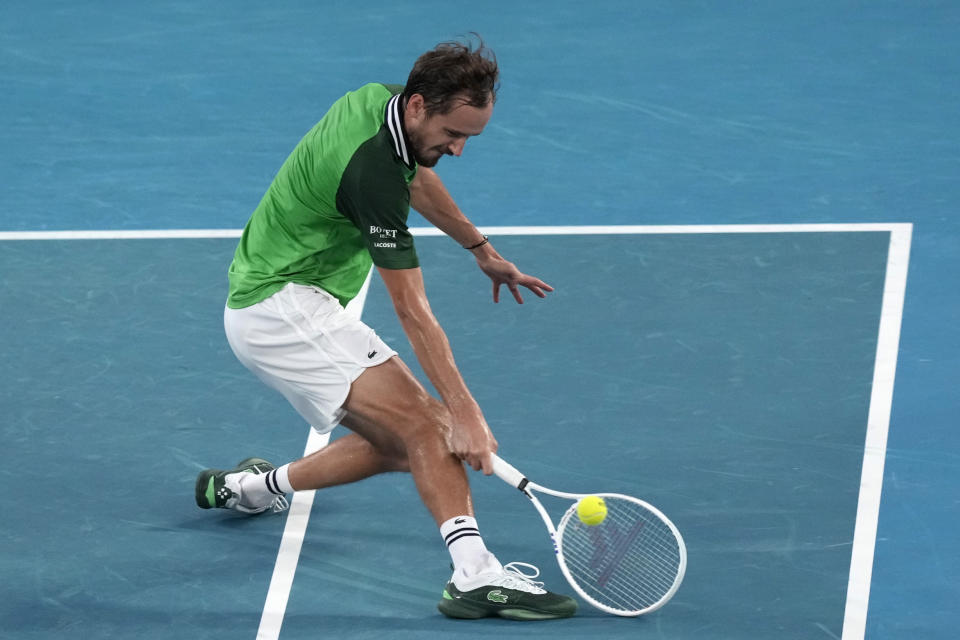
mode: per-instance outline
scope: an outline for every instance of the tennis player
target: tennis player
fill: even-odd
[[[456,366],[446,335],[431,311],[407,220],[410,206],[472,254],[478,266],[492,281],[495,303],[504,284],[520,304],[520,286],[542,298],[553,288],[504,259],[459,209],[432,168],[443,155],[461,156],[467,139],[481,133],[491,117],[498,86],[498,68],[494,54],[481,43],[442,43],[418,58],[405,85],[368,84],[340,98],[291,152],[248,222],[229,270],[230,289],[224,316],[226,336],[237,358],[266,384],[282,393],[309,424],[323,434],[342,424],[352,431],[316,453],[277,468],[265,460],[250,457],[229,470],[207,469],[198,475],[195,500],[201,508],[231,508],[248,514],[286,508],[285,493],[331,487],[390,471],[409,471],[449,550],[455,569],[438,606],[443,614],[463,619],[496,616],[523,621],[573,616],[577,605],[574,599],[548,592],[516,563],[502,564],[485,546],[475,519],[464,462],[490,475],[497,443]],[[433,398],[391,348],[372,329],[343,311],[360,290],[372,265],[376,266],[415,354],[441,399]]]

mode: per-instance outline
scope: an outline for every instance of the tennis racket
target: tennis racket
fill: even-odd
[[[676,593],[684,576],[687,558],[685,544],[676,526],[662,513],[650,504],[630,496],[610,493],[578,494],[556,491],[534,483],[514,467],[493,453],[493,472],[506,483],[518,489],[532,502],[550,533],[559,566],[572,588],[588,603],[605,612],[622,616],[638,616],[659,609]],[[589,495],[601,496],[606,504],[608,516],[599,524],[591,526],[582,523],[576,513],[579,500]],[[556,527],[534,492],[574,501],[561,518]]]

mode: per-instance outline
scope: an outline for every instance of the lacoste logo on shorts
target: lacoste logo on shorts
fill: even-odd
[[[367,354],[367,357],[371,359],[378,353],[375,349]]]

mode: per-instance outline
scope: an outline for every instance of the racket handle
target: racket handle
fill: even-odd
[[[527,479],[521,472],[498,456],[498,455],[491,453],[494,473],[502,480],[506,483],[522,491],[528,483]]]

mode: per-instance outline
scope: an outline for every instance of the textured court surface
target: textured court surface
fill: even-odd
[[[819,627],[840,628],[888,233],[503,238],[497,245],[550,268],[561,287],[549,303],[495,307],[479,295],[437,309],[462,357],[460,361],[500,438],[503,451],[523,469],[557,486],[647,495],[676,519],[687,538],[691,561],[685,587],[668,608],[637,625],[656,626],[672,637],[761,635],[804,638]],[[48,531],[27,555],[7,560],[14,574],[33,576],[36,592],[19,594],[12,603],[26,630],[158,633],[214,638],[226,628],[241,634],[255,619],[273,560],[282,517],[218,517],[192,506],[192,477],[202,464],[226,464],[254,452],[278,460],[296,457],[306,433],[298,417],[235,364],[219,332],[221,266],[232,250],[233,240],[20,242],[5,257],[43,249],[29,272],[3,263],[12,289],[31,292],[8,321],[36,329],[9,361],[24,363],[20,375],[42,380],[9,399],[21,417],[10,435],[16,457],[54,465],[74,480],[39,481],[44,503],[18,516],[13,541],[26,544],[37,527]],[[408,478],[397,475],[319,494],[287,613],[285,635],[302,638],[317,624],[340,635],[457,632],[463,625],[441,619],[432,609],[448,572],[441,546]],[[559,585],[542,526],[522,498],[497,481],[477,479],[478,514],[491,546],[505,558],[536,562]],[[375,284],[365,313],[391,343],[402,343],[386,295]],[[465,257],[441,237],[421,239],[424,264],[450,272]],[[427,282],[437,300],[450,300],[481,282],[467,270]],[[575,638],[598,623],[614,635],[634,628],[588,610],[558,630]],[[64,291],[54,275],[71,268],[76,286]],[[39,482],[20,475],[11,479],[18,495]],[[596,279],[588,267],[606,261],[611,277]],[[123,265],[136,262],[144,269],[122,276]],[[41,337],[56,328],[62,339],[51,343]],[[516,626],[492,622],[499,635]],[[142,274],[163,271],[163,284]],[[36,605],[45,613],[27,622]]]
[[[289,149],[338,95],[368,80],[402,80],[416,54],[436,42],[475,28],[496,48],[505,74],[494,120],[459,161],[442,161],[440,175],[479,225],[523,225],[913,222],[915,226],[865,638],[952,638],[957,617],[957,416],[959,226],[955,219],[960,169],[960,8],[949,2],[797,2],[737,4],[620,2],[552,3],[549,12],[521,2],[469,8],[443,2],[316,6],[163,2],[146,7],[106,2],[7,2],[0,27],[0,230],[240,228]],[[442,544],[405,476],[387,477],[317,495],[280,637],[503,637],[840,638],[889,236],[886,232],[614,236],[517,236],[497,239],[499,250],[558,288],[551,300],[492,306],[486,284],[459,248],[440,238],[420,239],[430,297],[508,458],[543,483],[570,490],[593,487],[648,496],[674,518],[687,537],[691,569],[671,605],[649,618],[620,621],[585,609],[576,619],[534,626],[446,621],[432,609],[448,573]],[[307,432],[294,413],[236,364],[222,336],[220,316],[233,240],[18,241],[0,236],[0,400],[7,515],[0,539],[0,633],[14,638],[255,636],[284,521],[199,512],[192,505],[192,478],[200,466],[230,464],[252,452],[281,462],[301,453]],[[535,512],[499,481],[474,479],[480,526],[501,557],[538,563],[552,586],[562,587]],[[408,355],[382,288],[374,281],[364,317]]]

